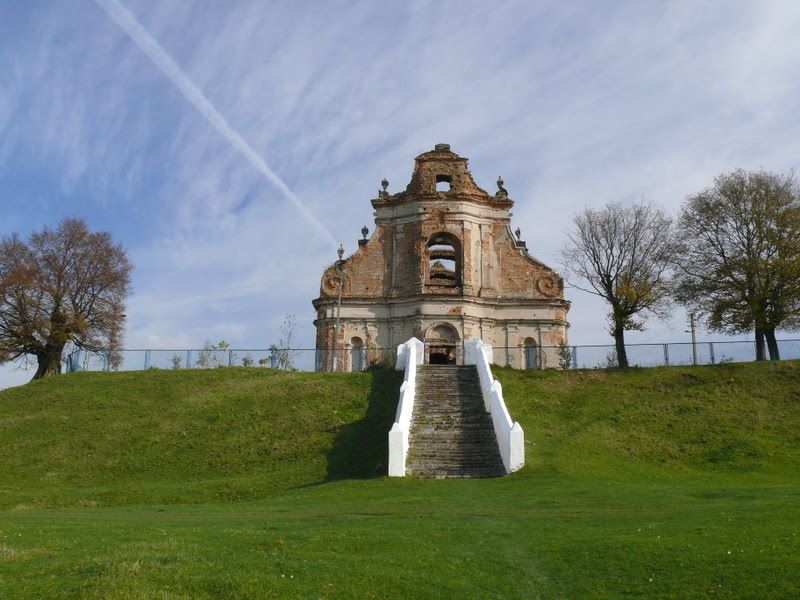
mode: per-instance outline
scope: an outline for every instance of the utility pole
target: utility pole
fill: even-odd
[[[337,253],[339,258],[336,264],[339,272],[339,285],[337,309],[335,322],[333,347],[333,372],[337,371],[338,353],[338,337],[343,286],[343,269],[344,263],[343,259],[344,249],[342,244],[340,244]]]

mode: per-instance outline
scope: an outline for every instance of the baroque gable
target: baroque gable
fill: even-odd
[[[554,270],[534,257],[511,229],[510,207],[514,206],[500,177],[497,183],[498,191],[492,196],[476,184],[468,168],[468,160],[452,152],[447,144],[438,144],[434,150],[418,155],[409,183],[401,193],[389,193],[387,180],[371,203],[375,210],[375,226],[371,235],[360,241],[354,254],[326,268],[321,279],[320,296],[313,303],[317,311],[317,349],[323,354],[339,349],[344,358],[348,344],[362,345],[366,335],[374,347],[390,350],[416,333],[425,336],[427,331],[455,331],[462,344],[468,329],[489,343],[555,345],[566,342],[568,301],[563,298],[563,280]],[[361,327],[367,334],[347,338]],[[332,368],[323,359],[321,368]],[[340,280],[342,301],[338,307]]]

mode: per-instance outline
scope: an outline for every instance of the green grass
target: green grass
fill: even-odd
[[[33,597],[139,598],[252,597],[348,598],[356,597],[551,598],[600,597],[800,597],[800,362],[627,371],[527,372],[497,368],[512,416],[524,426],[527,466],[512,476],[492,480],[436,481],[386,479],[386,433],[393,419],[400,376],[390,371],[340,375],[281,373],[252,369],[71,375],[0,392],[0,598]]]

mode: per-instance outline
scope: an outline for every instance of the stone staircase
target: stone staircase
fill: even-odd
[[[506,474],[497,443],[491,418],[484,408],[478,373],[474,366],[420,365],[417,371],[416,395],[409,438],[409,448],[406,466],[408,475],[431,478],[473,478],[502,476]]]

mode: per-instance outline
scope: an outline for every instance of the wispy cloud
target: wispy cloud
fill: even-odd
[[[239,132],[232,128],[228,122],[160,45],[122,4],[116,0],[95,0],[107,13],[151,59],[156,66],[160,69],[191,103],[248,161],[292,202],[304,218],[328,238],[335,248],[336,241],[329,231],[288,186],[269,166],[265,161],[250,145]],[[246,202],[242,201],[233,210],[240,210]]]
[[[91,3],[52,6],[47,12],[19,2],[0,15],[0,67],[5,77],[0,102],[0,232],[29,231],[64,215],[85,216],[93,227],[110,230],[130,251],[136,264],[127,343],[167,346],[223,337],[235,345],[268,345],[277,339],[282,314],[296,312],[301,324],[300,343],[313,343],[312,307],[323,267],[335,259],[330,237],[303,218],[278,185],[252,164],[217,127],[239,133],[245,143],[350,252],[364,223],[372,229],[371,199],[386,175],[394,192],[407,185],[415,155],[443,141],[467,157],[477,182],[490,191],[501,174],[516,203],[513,218],[533,253],[554,264],[571,216],[585,206],[644,197],[675,211],[687,195],[709,185],[717,173],[739,167],[783,171],[800,166],[799,80],[795,74],[800,48],[800,5],[783,2],[700,4],[693,2],[543,3],[417,2],[292,5],[241,0],[222,3],[126,0],[129,10],[114,21]],[[608,341],[601,302],[570,290],[573,343]],[[632,341],[683,339],[682,316],[669,323],[652,323],[649,331],[631,335]],[[116,11],[119,2],[102,0],[101,6]]]

